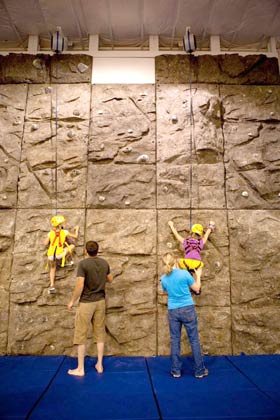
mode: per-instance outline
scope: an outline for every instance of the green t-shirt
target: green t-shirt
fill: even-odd
[[[82,277],[85,279],[84,284],[84,288],[80,298],[80,302],[93,302],[101,300],[105,298],[105,285],[107,276],[110,272],[110,267],[106,260],[99,257],[87,257],[79,263],[77,271],[77,277]]]

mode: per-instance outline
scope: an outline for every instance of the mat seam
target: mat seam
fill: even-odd
[[[245,373],[231,360],[226,356],[227,359],[231,364],[233,366],[245,377],[249,380],[249,382],[253,384],[259,391],[269,399],[275,403],[279,406],[280,406],[280,402],[279,404],[275,399],[271,398],[271,396],[265,391],[260,388],[249,376]]]
[[[25,418],[27,420],[29,419],[31,415],[38,405],[49,389],[51,385],[56,377],[62,365],[65,360],[66,356],[64,356],[61,362],[57,368],[54,375],[53,375],[48,384],[44,390],[33,405],[28,412]]]
[[[147,358],[145,358],[145,361],[147,370],[150,383],[154,399],[158,412],[159,416],[159,420],[163,420],[163,419],[160,407],[156,394],[153,384],[151,373],[149,367],[147,360]]]

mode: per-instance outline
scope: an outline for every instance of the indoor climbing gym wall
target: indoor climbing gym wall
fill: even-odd
[[[186,234],[191,223],[200,223],[206,228],[211,219],[217,225],[201,255],[205,264],[202,280],[202,295],[194,297],[198,312],[200,337],[204,353],[214,355],[249,353],[279,353],[280,331],[279,321],[280,299],[280,78],[277,60],[260,55],[243,57],[232,55],[190,57],[184,55],[156,57],[156,85],[91,85],[92,59],[87,55],[36,56],[11,54],[0,58],[0,347],[0,354],[74,355],[72,344],[75,311],[68,312],[67,305],[75,284],[77,263],[84,255],[85,241],[92,239],[100,243],[100,254],[109,261],[115,281],[107,286],[106,355],[169,355],[169,348],[166,297],[161,290],[159,279],[162,272],[161,256],[171,250],[178,257],[184,255],[167,224],[171,219],[182,237]],[[49,295],[49,275],[44,241],[50,228],[50,220],[57,212],[66,216],[66,228],[71,231],[79,224],[80,231],[73,257],[74,262],[56,270],[56,294]],[[184,335],[182,345],[185,354],[190,352]]]

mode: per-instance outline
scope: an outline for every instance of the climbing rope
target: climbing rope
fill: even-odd
[[[190,228],[191,230],[192,224],[192,208],[193,204],[192,199],[192,180],[193,176],[192,159],[193,151],[194,129],[193,111],[192,90],[192,75],[191,73],[192,67],[191,63],[192,59],[192,55],[190,52],[189,57],[189,101],[190,107],[189,111],[190,129],[190,156],[189,177],[189,193],[190,205],[189,203],[190,211],[190,221],[189,219]]]
[[[192,158],[193,154],[194,132],[193,104],[192,95],[192,52],[196,50],[196,40],[195,35],[191,33],[190,28],[191,27],[187,27],[185,35],[183,39],[183,44],[185,52],[189,55],[189,95],[190,109],[189,113],[190,125],[190,163],[189,176],[190,182],[189,180],[190,186],[189,190],[190,206],[189,204],[190,210],[190,230],[192,226],[192,209],[193,205],[192,198],[192,192],[193,166],[192,168],[193,160]]]
[[[55,123],[55,128],[54,137],[55,141],[54,148],[55,161],[54,174],[53,187],[54,191],[55,207],[55,215],[57,215],[58,209],[58,143],[57,139],[58,129],[58,93],[57,82],[55,85],[54,103],[55,103],[54,108],[54,110],[52,105],[52,115],[54,111]],[[56,60],[55,70],[56,78],[57,81],[58,69],[58,65]],[[53,96],[52,98],[52,103],[53,101]]]
[[[58,89],[57,84],[56,82],[55,96],[55,198],[56,210],[56,214],[57,216],[58,206],[58,159],[58,153],[57,142],[58,122],[58,105],[57,107],[58,101]],[[57,82],[57,61],[56,63],[56,80]]]

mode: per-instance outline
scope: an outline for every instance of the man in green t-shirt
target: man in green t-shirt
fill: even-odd
[[[103,360],[105,336],[105,283],[113,281],[113,277],[110,271],[110,266],[106,260],[97,256],[99,247],[97,242],[89,240],[86,244],[86,258],[79,263],[77,271],[77,282],[71,299],[67,306],[70,311],[75,303],[79,298],[79,305],[76,313],[74,339],[74,345],[78,346],[77,352],[78,356],[78,364],[77,368],[68,370],[68,374],[78,376],[84,376],[84,362],[88,328],[91,323],[94,338],[97,343],[97,362],[95,366],[98,373],[103,373]]]

